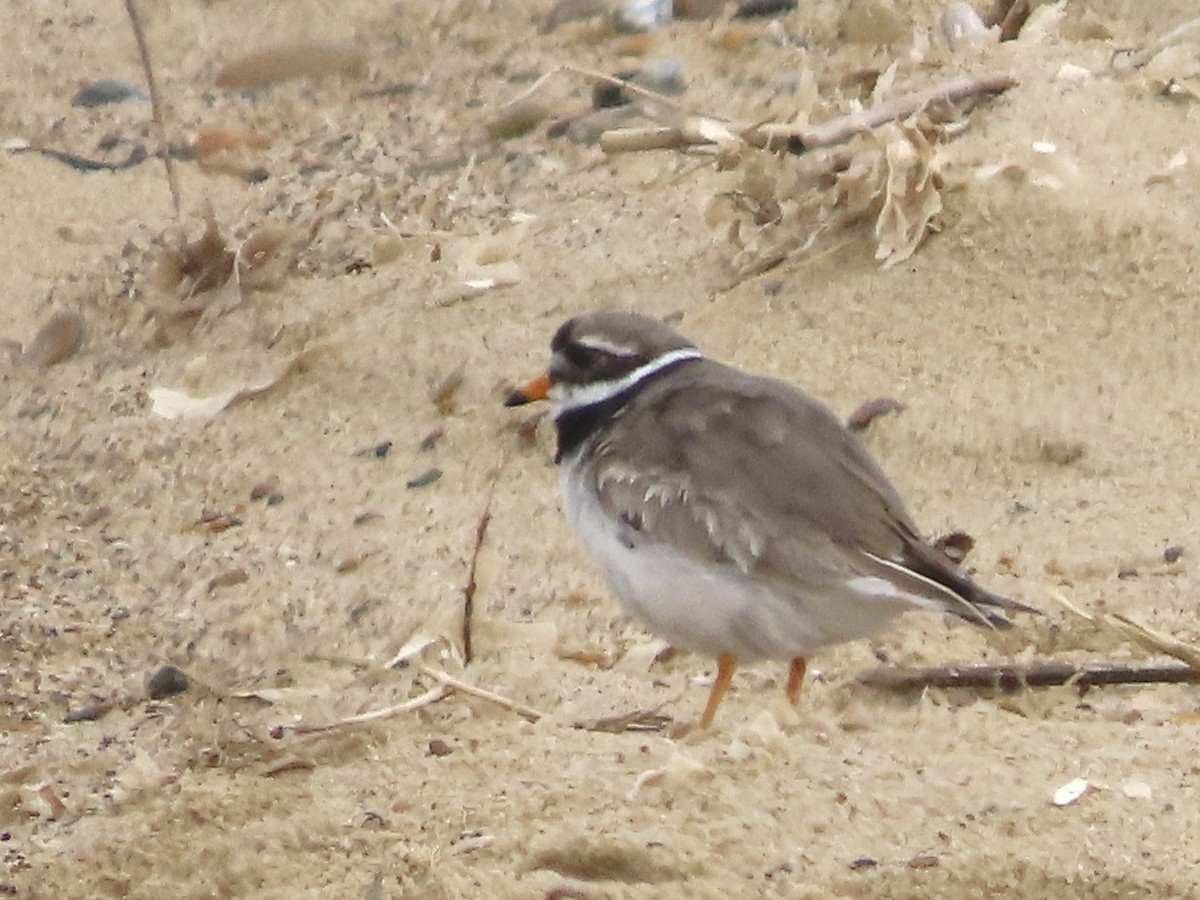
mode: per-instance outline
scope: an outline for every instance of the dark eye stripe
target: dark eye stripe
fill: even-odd
[[[596,360],[600,353],[594,349],[577,343],[570,343],[563,350],[563,354],[566,360],[574,366],[580,367],[584,367]]]

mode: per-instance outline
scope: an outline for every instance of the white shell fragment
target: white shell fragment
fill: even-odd
[[[1151,786],[1145,782],[1133,781],[1125,783],[1122,787],[1122,793],[1128,798],[1132,799],[1149,800],[1153,799],[1153,790]]]
[[[164,387],[150,388],[151,412],[156,415],[169,420],[181,419],[205,422],[213,420],[223,410],[234,403],[266,391],[276,383],[276,378],[205,397],[193,397],[181,391]]]
[[[1088,69],[1084,67],[1070,63],[1064,63],[1057,72],[1055,77],[1057,81],[1066,82],[1081,82],[1091,77],[1093,73]]]
[[[1072,805],[1082,798],[1089,790],[1091,786],[1089,780],[1082,778],[1076,778],[1064,784],[1055,790],[1052,800],[1053,804],[1060,807]]]

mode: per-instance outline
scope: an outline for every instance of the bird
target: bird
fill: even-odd
[[[936,611],[998,630],[1014,624],[1001,610],[1036,613],[1032,607],[984,589],[919,532],[895,488],[863,444],[828,407],[785,381],[749,373],[706,357],[696,344],[659,319],[629,311],[592,311],[567,320],[553,335],[547,372],[508,393],[506,407],[547,400],[552,403],[565,514],[623,610],[673,646],[717,659],[717,670],[699,726],[709,728],[740,661],[789,661],[786,696],[796,706],[810,656],[821,648],[872,636],[909,609]]]

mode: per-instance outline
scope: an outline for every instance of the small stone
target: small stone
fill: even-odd
[[[444,741],[436,738],[429,741],[428,750],[429,754],[436,757],[444,757],[451,754],[454,750]]]
[[[227,570],[209,580],[207,587],[207,591],[211,593],[218,589],[235,586],[249,581],[249,574],[245,569],[241,567]]]
[[[420,441],[419,448],[420,452],[428,452],[434,449],[445,433],[443,428],[437,428],[430,432]]]
[[[859,857],[851,861],[850,868],[855,871],[860,870],[873,868],[879,865],[878,861],[874,858],[863,856],[865,857]]]
[[[96,721],[103,717],[111,708],[111,704],[103,702],[97,702],[69,712],[64,716],[63,723],[68,724]]]
[[[406,483],[407,488],[412,489],[424,487],[432,484],[441,479],[443,473],[441,469],[433,467],[420,474],[409,479]]]
[[[272,476],[253,486],[250,492],[250,499],[253,501],[264,499],[278,490],[279,482],[278,477]]]
[[[798,5],[797,0],[744,0],[738,6],[733,14],[732,19],[775,16],[795,10]]]
[[[147,682],[147,692],[150,699],[157,700],[181,693],[187,690],[189,686],[189,681],[185,673],[173,665],[165,665],[156,671]]]
[[[93,107],[132,100],[149,100],[149,95],[140,88],[121,80],[112,78],[102,78],[90,82],[82,86],[72,98],[71,105],[78,107]]]
[[[1171,564],[1175,563],[1182,557],[1185,548],[1181,545],[1171,545],[1164,549],[1162,554],[1164,562]]]

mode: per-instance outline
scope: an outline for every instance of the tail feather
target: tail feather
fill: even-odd
[[[932,601],[947,612],[976,624],[997,629],[1013,628],[1013,621],[993,610],[1005,610],[1034,614],[1040,614],[1035,608],[987,590],[959,570],[954,563],[930,545],[912,544],[907,547],[902,561],[890,561],[868,553],[874,561],[900,576],[912,586],[911,592]]]

